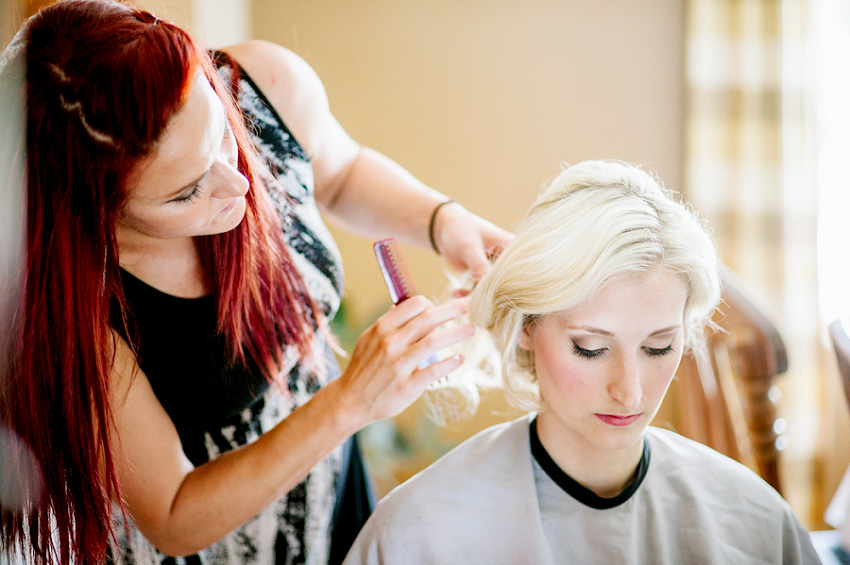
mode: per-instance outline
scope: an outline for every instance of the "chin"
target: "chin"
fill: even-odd
[[[609,451],[619,451],[632,449],[635,445],[641,441],[646,427],[644,427],[636,430],[633,433],[621,434],[617,437],[610,437],[605,440],[597,441],[597,443],[601,449]]]
[[[597,432],[592,434],[593,441],[600,449],[614,451],[633,448],[636,443],[640,442],[646,429],[650,421],[642,419],[629,426],[618,427],[602,424],[601,429],[597,428]]]

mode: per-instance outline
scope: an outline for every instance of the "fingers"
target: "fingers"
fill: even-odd
[[[457,318],[466,313],[469,300],[464,298],[456,299],[436,306],[424,296],[418,295],[393,306],[374,323],[380,333],[396,332],[403,329],[405,336],[414,339],[418,339],[440,325]]]
[[[474,333],[474,327],[467,325],[463,325],[439,331],[434,331],[441,326],[464,315],[468,308],[469,298],[456,299],[437,306],[423,296],[415,296],[393,307],[371,326],[358,341],[362,349],[374,352],[381,351],[383,356],[388,356],[410,365],[410,372],[420,362],[440,349],[461,341]]]
[[[464,361],[464,356],[460,354],[456,354],[444,359],[430,364],[425,367],[419,368],[411,374],[411,380],[415,382],[416,386],[423,389],[432,383],[442,378],[460,367]]]
[[[456,319],[463,315],[467,312],[470,299],[465,297],[463,298],[455,299],[438,306],[433,306],[424,310],[416,316],[410,319],[398,328],[404,336],[407,336],[411,342],[419,341],[430,334],[437,328],[448,322]]]
[[[414,362],[416,367],[420,367],[422,363],[441,350],[464,341],[475,335],[475,328],[471,325],[461,325],[449,328],[436,330],[419,340],[411,344],[409,351],[410,359]]]
[[[510,243],[513,238],[512,234],[473,214],[458,206],[451,214],[447,214],[441,226],[441,249],[446,260],[453,269],[470,272],[474,280],[480,280],[489,270],[492,262]]]
[[[435,307],[425,297],[417,296],[395,306],[375,324],[375,330],[378,335],[383,336],[383,346],[389,354],[398,357],[405,357],[404,364],[406,370],[412,371],[423,361],[440,350],[463,341],[475,333],[474,326],[466,324],[440,329],[445,324],[465,314],[468,308],[469,298],[460,298]]]
[[[466,313],[468,298],[455,300],[436,306],[422,296],[416,296],[392,308],[360,336],[347,366],[340,378],[342,388],[357,407],[354,413],[365,414],[368,421],[395,415],[412,403],[432,381],[439,379],[460,366],[464,359],[456,354],[420,368],[420,364],[443,348],[462,342],[474,334],[474,327],[467,324],[443,325]]]
[[[483,253],[476,253],[478,259],[470,264],[469,270],[474,281],[478,281],[482,279],[490,269],[491,264]]]

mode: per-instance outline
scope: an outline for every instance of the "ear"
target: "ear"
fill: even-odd
[[[529,351],[533,350],[532,337],[532,325],[530,322],[526,322],[523,327],[517,339],[517,345],[522,349]]]

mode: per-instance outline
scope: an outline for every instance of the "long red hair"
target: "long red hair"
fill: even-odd
[[[239,147],[238,168],[250,181],[245,219],[231,232],[202,238],[200,247],[208,283],[217,301],[219,330],[226,338],[233,361],[251,359],[276,380],[288,344],[305,359],[316,359],[310,343],[321,317],[291,260],[274,210],[254,170],[253,151],[240,112],[207,55],[186,32],[147,13],[110,0],[63,0],[38,12],[26,25],[26,154],[24,165],[27,206],[25,261],[21,302],[12,327],[11,359],[0,399],[3,422],[28,446],[41,468],[41,487],[23,509],[2,508],[2,541],[8,547],[22,547],[35,562],[94,563],[105,560],[111,531],[111,500],[121,498],[111,447],[110,375],[115,349],[115,332],[110,326],[110,309],[115,303],[124,309],[115,230],[126,198],[125,182],[133,167],[153,149],[172,116],[181,108],[194,73],[203,71],[224,103]]]

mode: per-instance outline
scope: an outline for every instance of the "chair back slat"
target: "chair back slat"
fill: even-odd
[[[779,455],[778,439],[782,430],[774,400],[775,378],[787,370],[787,354],[781,335],[760,308],[741,291],[741,285],[732,272],[727,270],[723,277],[723,301],[713,319],[718,329],[709,331],[703,348],[684,357],[678,371],[681,433],[749,466],[780,492]]]

